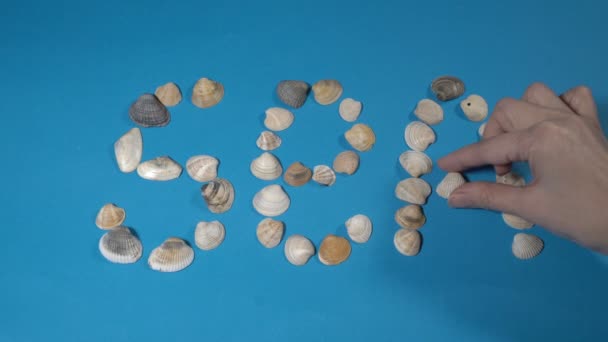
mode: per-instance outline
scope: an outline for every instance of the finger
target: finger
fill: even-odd
[[[486,182],[473,182],[466,183],[453,191],[448,200],[448,204],[452,207],[461,208],[480,208],[509,213],[525,217],[527,211],[530,194],[529,188],[523,187],[516,187],[508,185]]]
[[[528,87],[522,96],[522,100],[539,106],[551,108],[562,111],[566,113],[570,113],[574,114],[574,111],[554,92],[550,88],[544,84],[539,82],[535,82]]]
[[[561,95],[561,97],[563,100],[573,111],[582,116],[591,119],[597,123],[598,121],[598,113],[596,105],[591,91],[589,87],[583,86],[579,86],[572,89]]]

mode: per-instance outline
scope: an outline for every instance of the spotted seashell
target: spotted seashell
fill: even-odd
[[[219,164],[219,160],[211,156],[205,155],[197,155],[189,158],[186,164],[186,168],[187,172],[192,179],[199,182],[207,182],[216,178],[217,176],[217,169]]]
[[[116,161],[119,168],[122,172],[127,173],[135,171],[141,161],[143,150],[143,144],[141,132],[139,128],[132,128],[115,142],[114,147]]]
[[[138,165],[137,170],[138,175],[143,178],[148,180],[161,181],[166,181],[178,178],[182,172],[182,167],[168,156],[162,156],[144,162]]]
[[[286,129],[291,126],[294,120],[294,114],[288,110],[278,107],[272,107],[265,111],[266,116],[264,121],[264,125],[270,130],[275,131],[281,131]]]
[[[425,204],[428,197],[431,193],[431,188],[429,184],[422,179],[418,178],[410,178],[400,181],[395,189],[395,194],[398,199],[414,204],[422,205]]]
[[[514,236],[512,247],[512,252],[515,257],[519,259],[525,260],[533,258],[540,254],[544,247],[544,242],[538,237],[531,234],[519,233]]]
[[[443,198],[448,199],[451,193],[455,190],[462,185],[466,183],[466,181],[460,173],[456,172],[449,172],[438,185],[436,189],[436,193]]]
[[[274,133],[270,131],[263,131],[259,136],[255,144],[261,149],[265,151],[270,151],[275,149],[280,146],[282,141],[280,137]]]
[[[312,86],[314,97],[317,102],[322,105],[328,105],[333,103],[339,99],[342,94],[343,90],[342,85],[336,80],[320,80]]]
[[[346,228],[348,234],[352,241],[359,243],[363,243],[367,242],[370,238],[373,229],[371,220],[366,216],[361,214],[357,214],[348,219],[345,223]]]
[[[216,220],[210,222],[202,221],[197,224],[195,231],[195,242],[196,246],[202,250],[211,250],[216,248],[224,241],[225,235],[225,229],[223,224]]]
[[[99,211],[96,217],[96,225],[101,229],[110,229],[121,225],[124,221],[126,217],[125,210],[111,203],[107,203]]]
[[[285,230],[283,222],[269,218],[264,218],[258,225],[256,231],[256,235],[258,240],[264,247],[269,248],[273,248],[277,246],[281,241]]]
[[[206,78],[200,78],[196,83],[193,88],[191,100],[194,105],[200,108],[208,108],[213,106],[219,103],[222,99],[224,95],[224,88],[222,84],[213,80]]]
[[[334,160],[333,164],[333,168],[335,172],[342,173],[350,175],[354,174],[357,170],[360,162],[360,158],[358,154],[352,151],[344,151],[339,153]]]
[[[305,237],[301,235],[296,234],[289,237],[285,243],[284,252],[286,258],[290,263],[294,265],[299,266],[306,264],[311,257],[315,254],[315,248],[311,241]]]
[[[209,209],[213,213],[223,213],[229,210],[234,202],[235,192],[233,186],[228,180],[221,178],[217,178],[202,186],[201,191],[203,197]]]
[[[496,182],[502,184],[514,186],[518,187],[522,187],[526,185],[526,182],[524,177],[517,173],[513,171],[511,171],[501,176],[497,175],[496,176]]]
[[[463,82],[459,79],[455,77],[451,76],[441,76],[432,81],[431,85],[431,89],[439,101],[448,101],[459,97],[463,95],[465,90],[465,86]]]
[[[185,241],[179,238],[171,237],[166,240],[158,247],[153,250],[152,251],[148,259],[148,264],[151,269],[162,272],[176,272],[184,269],[190,265],[194,258],[194,251]]]
[[[132,104],[129,110],[129,115],[132,121],[143,127],[159,127],[167,125],[170,120],[170,114],[166,107],[159,101],[155,95],[151,94],[143,94]]]
[[[434,101],[427,99],[423,99],[418,102],[417,106],[414,111],[414,114],[422,121],[430,125],[434,125],[440,123],[444,117],[444,113],[442,107]]]
[[[506,213],[502,213],[502,217],[504,222],[509,226],[513,228],[521,230],[528,229],[532,228],[534,225],[533,223],[526,220],[525,219],[518,216]]]
[[[416,151],[405,151],[400,155],[399,160],[402,167],[413,177],[419,177],[422,175],[430,173],[433,165],[432,161],[425,153]]]
[[[413,121],[406,127],[404,135],[405,141],[408,146],[415,151],[422,152],[426,150],[428,146],[435,142],[436,136],[433,130],[426,124],[422,122],[418,121]]]
[[[176,84],[172,82],[167,83],[158,87],[155,92],[155,96],[166,106],[174,106],[178,104],[182,101],[182,96],[181,92],[179,88]]]
[[[426,218],[420,205],[413,204],[402,207],[395,212],[395,221],[403,228],[414,229],[418,229],[422,227],[426,222]]]
[[[257,178],[264,180],[273,180],[280,177],[283,170],[280,162],[277,157],[268,152],[265,152],[251,162],[250,166],[250,170],[253,175]]]
[[[478,95],[469,95],[467,98],[461,101],[460,106],[464,113],[467,118],[472,121],[476,122],[483,121],[487,117],[488,113],[488,105],[482,97]]]
[[[394,238],[394,244],[397,251],[402,254],[408,256],[414,256],[418,254],[420,250],[422,240],[421,235],[418,231],[413,229],[401,228],[395,233]]]
[[[99,242],[99,249],[104,258],[113,263],[125,264],[134,263],[139,260],[142,254],[143,247],[140,241],[136,236],[132,234],[129,228],[123,226],[119,226],[109,231],[102,236]]]
[[[285,80],[280,82],[277,86],[276,91],[279,98],[285,104],[294,108],[298,108],[302,107],[306,100],[310,89],[310,87],[307,83],[302,81],[289,80]]]
[[[339,114],[342,119],[348,122],[353,122],[357,120],[361,112],[362,108],[362,102],[358,101],[351,98],[347,98],[342,100],[339,106]]]
[[[335,235],[329,234],[323,240],[319,248],[318,257],[321,262],[322,263],[329,266],[337,265],[347,260],[350,255],[351,251],[351,246],[347,239]]]
[[[305,166],[299,162],[295,162],[289,166],[286,171],[283,178],[286,183],[292,186],[301,186],[307,183],[312,177],[312,170]]]
[[[359,151],[363,152],[368,151],[372,148],[376,141],[376,136],[372,129],[368,126],[364,124],[356,124],[345,133],[345,137],[349,144],[354,148]]]
[[[290,198],[280,185],[274,184],[263,188],[253,197],[253,208],[259,213],[264,216],[273,217],[278,216],[286,212],[290,205]]]
[[[313,172],[312,179],[319,184],[326,186],[330,186],[334,184],[336,179],[336,176],[333,170],[329,166],[323,165],[319,165],[314,167]]]

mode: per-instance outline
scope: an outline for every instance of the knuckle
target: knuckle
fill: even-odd
[[[495,107],[495,111],[504,112],[506,112],[510,110],[513,105],[516,101],[515,99],[511,98],[503,98],[496,103]]]
[[[547,87],[544,83],[538,82],[534,82],[528,87],[524,93],[523,99],[528,100],[533,100],[531,101],[537,100],[545,95],[547,91]]]
[[[585,97],[587,98],[592,97],[592,92],[590,88],[586,86],[582,85],[577,87],[574,89],[574,94],[578,97]]]
[[[478,193],[479,206],[484,209],[489,209],[491,208],[493,204],[494,196],[488,184],[479,184]]]

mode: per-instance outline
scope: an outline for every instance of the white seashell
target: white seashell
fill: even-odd
[[[257,227],[256,234],[258,240],[264,247],[268,248],[272,248],[277,246],[281,241],[285,230],[283,222],[269,218],[265,218],[259,223]]]
[[[139,176],[145,179],[149,180],[162,181],[166,181],[178,178],[181,174],[183,168],[177,163],[167,156],[161,156],[147,161],[140,164],[137,168],[137,172]]]
[[[418,205],[412,204],[413,205],[408,205],[401,208],[396,211],[394,216],[395,220],[401,228],[417,229],[421,228],[426,222],[426,218],[423,212],[422,207]]]
[[[99,211],[96,217],[96,225],[101,229],[110,229],[121,225],[124,221],[126,217],[125,210],[111,203],[107,203]]]
[[[120,170],[125,173],[134,172],[141,160],[143,149],[143,144],[141,132],[139,128],[132,128],[115,142],[114,147],[116,161]]]
[[[267,109],[265,113],[266,115],[264,122],[264,124],[269,130],[276,131],[281,131],[286,129],[291,126],[294,120],[294,116],[292,112],[286,109],[278,107],[274,107]]]
[[[477,95],[470,95],[465,99],[461,101],[460,106],[467,118],[472,121],[478,122],[483,120],[487,117],[488,113],[488,106],[485,100],[481,96]]]
[[[185,241],[179,238],[170,237],[158,247],[152,250],[148,259],[148,264],[151,269],[162,272],[176,272],[184,269],[191,264],[194,258],[194,251]]]
[[[204,185],[201,188],[201,194],[206,203],[209,210],[214,213],[224,213],[230,209],[234,201],[235,193],[233,185],[226,179],[221,178],[217,178]]]
[[[280,162],[277,157],[268,152],[265,152],[251,162],[250,166],[250,170],[253,175],[258,178],[264,180],[273,180],[281,176],[283,170]]]
[[[544,242],[538,237],[531,234],[519,233],[514,236],[512,247],[512,252],[515,257],[519,259],[525,260],[533,258],[540,254],[544,247]]]
[[[345,138],[352,147],[359,151],[364,152],[370,150],[376,142],[376,138],[375,134],[372,129],[368,126],[364,124],[355,124],[352,128],[345,132]]]
[[[518,187],[522,187],[526,185],[526,181],[525,180],[522,176],[517,173],[513,171],[511,171],[501,176],[497,175],[496,176],[496,182],[502,184],[514,186]]]
[[[449,172],[438,185],[436,189],[436,193],[443,198],[448,199],[451,193],[455,190],[462,185],[466,183],[466,181],[460,173],[456,172]]]
[[[313,172],[312,179],[319,184],[327,186],[330,186],[334,184],[336,179],[336,176],[333,170],[329,166],[323,165],[318,165],[313,168]]]
[[[305,237],[300,235],[291,235],[287,240],[285,244],[284,251],[286,257],[289,262],[294,265],[299,266],[306,264],[309,259],[315,254],[315,248],[311,241]]]
[[[362,103],[351,98],[346,98],[342,100],[339,106],[339,114],[343,120],[349,122],[353,122],[357,120],[361,112],[362,108]]]
[[[395,193],[396,197],[404,201],[414,204],[422,205],[426,203],[426,200],[431,193],[431,188],[429,184],[422,179],[418,178],[409,178],[404,180],[400,181],[395,189]]]
[[[416,151],[405,151],[400,155],[399,160],[402,167],[413,177],[419,177],[422,175],[430,173],[433,165],[432,161],[425,153]]]
[[[533,223],[526,220],[518,216],[506,213],[502,213],[502,217],[504,222],[509,226],[513,228],[522,230],[531,228],[535,225]]]
[[[142,245],[138,238],[134,235],[131,232],[127,227],[119,226],[109,231],[102,236],[99,242],[99,249],[102,255],[110,262],[124,264],[135,263],[141,257],[143,249]]]
[[[430,144],[434,143],[436,139],[436,136],[433,130],[426,124],[422,122],[418,121],[413,121],[406,127],[404,135],[406,144],[412,149],[419,152],[422,152],[426,150]]]
[[[348,234],[352,241],[359,243],[364,243],[368,241],[372,233],[373,228],[371,220],[366,216],[361,214],[358,214],[346,220],[345,224]]]
[[[256,142],[256,145],[261,149],[265,151],[268,151],[273,150],[277,148],[281,145],[281,141],[282,142],[280,137],[274,133],[270,131],[263,131],[259,136]]]
[[[443,121],[444,115],[443,109],[439,104],[432,100],[428,99],[421,99],[418,103],[413,113],[422,121],[430,125],[434,125],[439,123]]]
[[[216,178],[217,176],[217,170],[219,163],[218,159],[211,156],[205,155],[197,155],[189,158],[186,164],[186,168],[187,172],[192,179],[199,182],[207,182]]]
[[[290,198],[281,186],[276,184],[275,184],[264,187],[253,197],[253,206],[257,212],[265,216],[274,217],[282,214],[290,207]]]
[[[181,92],[179,88],[176,84],[172,82],[167,83],[158,87],[155,92],[155,96],[166,106],[174,106],[178,104],[182,100],[182,96]]]
[[[481,137],[483,137],[485,130],[486,124],[485,122],[481,124],[478,129],[478,135]]]
[[[418,231],[413,229],[401,228],[395,233],[394,238],[394,245],[398,252],[404,255],[409,256],[414,256],[418,254],[420,250],[421,244],[421,235]]]
[[[322,105],[328,105],[333,103],[339,99],[343,92],[342,85],[336,80],[320,80],[313,85],[312,88],[315,100]]]
[[[203,250],[211,250],[216,248],[224,241],[225,235],[225,229],[223,224],[216,220],[210,222],[202,221],[197,224],[195,231],[195,243],[197,247]]]

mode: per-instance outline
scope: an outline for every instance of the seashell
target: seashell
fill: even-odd
[[[418,103],[413,113],[422,121],[430,125],[434,125],[439,123],[443,121],[444,115],[443,109],[439,104],[432,100],[428,99],[421,99]]]
[[[502,184],[514,186],[518,187],[522,187],[526,185],[526,181],[525,180],[522,176],[517,173],[513,171],[511,171],[501,176],[497,175],[496,176],[496,182]]]
[[[202,221],[197,224],[195,231],[195,242],[196,246],[202,250],[211,250],[216,248],[224,241],[225,235],[225,229],[223,224],[216,220],[210,222]]]
[[[207,182],[216,178],[217,176],[217,170],[219,163],[218,159],[211,156],[205,155],[197,155],[188,159],[186,164],[186,168],[187,172],[192,179],[199,182]]]
[[[329,166],[323,165],[319,165],[314,167],[313,172],[312,179],[316,182],[322,185],[329,186],[334,185],[336,178],[336,176],[333,170]]]
[[[194,251],[185,241],[179,238],[171,237],[166,240],[158,247],[153,250],[152,251],[148,259],[148,264],[152,270],[163,272],[176,272],[184,269],[191,264],[194,258]]]
[[[418,178],[409,178],[399,182],[395,190],[396,197],[404,201],[414,204],[422,205],[426,203],[426,199],[431,193],[431,188],[429,184],[422,179]]]
[[[143,144],[141,132],[139,128],[133,128],[123,135],[115,142],[114,147],[116,161],[120,170],[125,173],[135,171],[141,160],[143,149]]]
[[[167,125],[170,120],[170,114],[166,107],[152,94],[143,94],[132,104],[129,110],[129,115],[132,121],[141,126],[146,127],[159,127]]]
[[[404,136],[406,144],[412,149],[416,151],[421,152],[425,151],[428,147],[430,145],[435,142],[436,136],[433,130],[426,124],[422,122],[418,121],[413,121],[406,127]]]
[[[346,221],[345,224],[348,234],[352,241],[359,243],[364,243],[368,241],[372,233],[372,223],[370,219],[366,216],[361,214],[356,214],[358,215],[353,216]]]
[[[330,266],[339,264],[347,260],[350,255],[351,251],[351,246],[348,240],[342,237],[337,236],[330,234],[323,239],[319,248],[318,259],[324,264]]]
[[[342,94],[343,90],[342,85],[336,80],[320,80],[312,86],[314,97],[317,102],[322,105],[328,105],[333,103],[339,99]]]
[[[282,142],[280,137],[274,133],[270,131],[263,131],[259,136],[256,142],[256,145],[261,149],[265,151],[268,151],[273,150],[277,148],[281,145],[281,141]]]
[[[162,103],[166,106],[174,106],[181,102],[182,98],[181,92],[179,88],[174,82],[170,82],[158,87],[155,92],[155,95],[159,100]]]
[[[425,153],[416,151],[405,151],[400,155],[399,160],[402,167],[413,177],[419,177],[422,175],[430,173],[433,165],[432,161]]]
[[[162,181],[166,181],[174,179],[180,176],[182,171],[182,167],[168,156],[162,156],[144,162],[138,165],[137,170],[138,175],[143,178],[149,180]]]
[[[257,238],[262,245],[267,248],[271,248],[275,247],[280,243],[284,233],[285,228],[283,222],[269,218],[265,218],[258,224],[256,232]]]
[[[403,228],[414,229],[418,229],[422,227],[426,222],[426,218],[423,212],[422,207],[418,205],[413,204],[402,207],[395,212],[395,221]]]
[[[463,82],[459,79],[455,77],[451,76],[441,76],[432,81],[431,85],[431,89],[439,101],[448,101],[459,97],[463,95],[465,90],[465,86]]]
[[[544,244],[543,240],[536,236],[531,234],[519,233],[515,234],[512,245],[512,252],[515,257],[519,259],[525,260],[533,258],[540,254],[544,248]]]
[[[376,137],[372,129],[368,126],[364,124],[356,124],[345,133],[345,137],[351,146],[357,150],[364,152],[370,150],[376,142]]]
[[[277,86],[276,91],[279,98],[282,102],[294,108],[298,108],[302,107],[306,100],[310,89],[310,87],[307,83],[302,81],[289,80],[285,80],[280,82]]]
[[[96,225],[101,229],[110,229],[121,225],[124,221],[126,217],[125,210],[111,203],[107,203],[99,211],[96,217]]]
[[[504,222],[509,226],[513,228],[522,230],[525,229],[529,229],[533,227],[534,225],[533,223],[526,220],[525,219],[518,216],[506,213],[502,213],[502,217]]]
[[[208,108],[213,106],[219,103],[222,99],[224,95],[224,88],[222,84],[207,78],[200,78],[196,83],[193,88],[191,100],[194,105],[200,108]]]
[[[266,117],[264,121],[264,125],[269,129],[273,131],[281,131],[286,129],[291,126],[294,120],[294,114],[288,110],[281,108],[277,107],[273,107],[266,110]]]
[[[234,201],[235,194],[233,186],[228,180],[221,178],[217,178],[204,185],[201,188],[202,195],[210,211],[217,214],[226,212],[230,209]]]
[[[420,250],[421,244],[421,235],[418,231],[413,229],[401,228],[395,233],[394,238],[394,245],[398,252],[404,255],[409,256],[414,256],[418,254]]]
[[[109,261],[113,263],[125,264],[134,263],[139,260],[142,254],[143,247],[140,241],[127,227],[119,226],[105,233],[99,241],[99,249],[102,255]]]
[[[290,263],[294,265],[299,266],[306,264],[309,259],[315,254],[315,248],[311,241],[305,237],[297,234],[289,237],[285,244],[284,251],[286,258]]]
[[[264,180],[272,180],[277,178],[281,176],[283,170],[280,162],[277,157],[268,152],[265,152],[251,162],[250,166],[250,170],[253,175],[258,178]]]
[[[466,183],[466,181],[460,173],[456,172],[449,172],[438,185],[436,189],[436,193],[443,198],[448,199],[451,193],[455,190],[462,185]]]
[[[483,123],[479,126],[478,131],[478,135],[481,137],[483,137],[485,131],[486,123]]]
[[[295,162],[289,166],[286,171],[283,178],[286,183],[292,186],[301,186],[307,183],[312,177],[312,171],[301,163],[299,162]]]
[[[362,102],[358,101],[351,98],[347,98],[342,100],[339,106],[339,114],[342,119],[348,122],[353,122],[357,120],[361,112],[362,108]]]
[[[290,198],[280,185],[274,184],[263,188],[253,197],[253,206],[257,212],[265,216],[274,217],[283,214],[290,207]]]
[[[472,94],[468,96],[468,97],[460,102],[460,106],[467,118],[472,121],[477,122],[484,120],[488,114],[488,106],[485,100],[481,96]]]
[[[355,173],[359,167],[360,159],[358,154],[352,151],[345,151],[338,154],[334,160],[333,164],[333,168],[336,172],[351,175]]]

